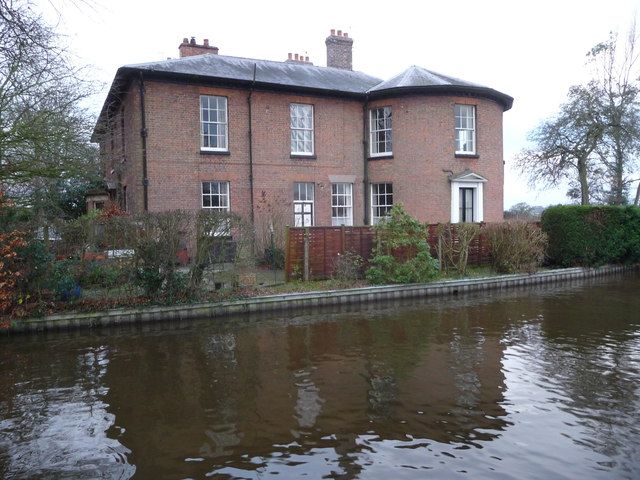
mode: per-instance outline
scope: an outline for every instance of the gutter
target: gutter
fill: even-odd
[[[369,99],[367,94],[363,106],[363,138],[362,142],[363,146],[363,186],[364,192],[363,203],[364,207],[363,224],[366,225],[370,225],[370,221],[369,217],[370,211],[370,197],[368,193],[369,176],[368,161],[368,153],[369,145],[367,132]]]
[[[252,147],[253,142],[252,131],[252,95],[256,80],[256,74],[257,64],[254,63],[253,74],[253,80],[249,88],[249,92],[247,100],[248,102],[248,132],[249,154],[249,177],[250,199],[250,213],[251,225],[255,226],[254,201],[254,186],[253,163],[253,151]]]
[[[504,112],[511,109],[514,101],[513,97],[488,87],[476,86],[452,85],[427,85],[425,86],[395,87],[379,90],[369,90],[367,93],[370,98],[379,99],[394,98],[411,95],[455,95],[487,98],[496,102],[502,106]]]
[[[148,212],[148,186],[149,182],[148,180],[147,157],[147,136],[148,132],[146,127],[145,104],[145,95],[144,80],[142,72],[140,72],[139,79],[140,104],[141,118],[141,128],[140,133],[142,144],[142,172],[143,200],[144,212]]]

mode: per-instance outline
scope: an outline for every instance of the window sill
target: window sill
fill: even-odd
[[[313,160],[317,159],[316,155],[314,153],[313,155],[297,154],[292,153],[291,155],[290,153],[290,158],[295,159],[299,159],[306,160],[304,159]]]
[[[226,156],[230,155],[230,151],[228,150],[222,151],[212,150],[208,150],[200,149],[199,152],[202,155],[221,155]]]
[[[384,154],[386,155],[381,155],[371,156],[371,154],[368,158],[368,160],[379,160],[392,159],[394,158],[393,154]]]
[[[475,153],[455,153],[455,157],[458,158],[462,158],[477,159],[479,158],[479,154]]]

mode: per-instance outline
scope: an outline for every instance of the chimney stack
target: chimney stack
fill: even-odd
[[[325,42],[327,49],[327,66],[330,67],[348,70],[352,70],[352,51],[353,39],[348,37],[348,33],[344,33],[340,30],[331,29],[331,33],[329,37],[327,37]]]
[[[288,53],[288,57],[286,61],[284,62],[289,63],[295,63],[313,65],[313,64],[309,59],[309,57],[302,54],[298,54]]]
[[[179,46],[179,55],[181,58],[184,57],[206,54],[218,54],[218,47],[210,46],[209,39],[204,39],[202,45],[197,44],[195,37],[191,37],[191,39],[185,37],[182,42]]]

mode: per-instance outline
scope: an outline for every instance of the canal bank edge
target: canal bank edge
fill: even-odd
[[[367,302],[423,297],[441,296],[488,290],[496,290],[515,287],[565,281],[625,272],[637,270],[640,265],[626,266],[611,265],[594,268],[573,268],[549,270],[532,274],[517,274],[465,279],[448,280],[423,284],[393,285],[365,287],[350,289],[280,294],[233,301],[213,303],[182,304],[174,306],[160,306],[120,309],[86,313],[71,313],[50,315],[41,317],[12,320],[9,327],[0,331],[6,333],[32,332],[50,330],[61,330],[136,323],[187,320],[199,318],[217,318],[238,315],[290,310],[304,308],[352,304]]]

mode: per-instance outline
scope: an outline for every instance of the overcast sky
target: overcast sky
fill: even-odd
[[[640,10],[640,0],[575,1],[557,0],[517,1],[457,0],[453,2],[418,0],[373,1],[321,0],[315,2],[285,1],[192,1],[174,2],[126,0],[39,0],[47,19],[55,21],[78,62],[92,65],[96,79],[105,84],[91,105],[98,112],[117,68],[126,64],[159,60],[178,56],[178,46],[183,37],[195,36],[199,44],[204,37],[221,50],[219,54],[285,61],[288,52],[305,53],[315,65],[326,65],[325,39],[331,28],[344,30],[354,39],[353,52],[354,69],[385,79],[415,65],[494,88],[515,97],[514,107],[504,115],[505,162],[505,208],[524,201],[535,206],[567,202],[563,189],[540,191],[532,190],[513,168],[513,156],[526,145],[527,134],[543,119],[555,113],[565,97],[569,87],[586,79],[585,55],[592,46],[606,39],[610,30],[625,33]]]

